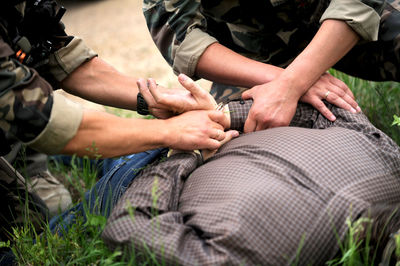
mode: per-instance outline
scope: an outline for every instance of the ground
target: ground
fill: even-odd
[[[59,0],[58,2],[66,7],[67,11],[62,20],[66,26],[68,34],[82,37],[86,41],[87,45],[97,52],[99,56],[120,71],[130,76],[147,78],[148,77],[155,78],[159,84],[170,87],[180,86],[169,65],[165,61],[150,37],[142,11],[142,0]],[[203,80],[198,82],[206,89],[210,87],[210,82]]]

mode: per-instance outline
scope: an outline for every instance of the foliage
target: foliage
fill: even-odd
[[[399,83],[393,82],[376,82],[368,81],[352,77],[335,70],[330,70],[330,73],[346,83],[353,92],[355,96],[356,100],[363,111],[374,125],[393,139],[396,143],[400,145],[400,127],[393,127],[393,115],[400,114],[400,87]]]

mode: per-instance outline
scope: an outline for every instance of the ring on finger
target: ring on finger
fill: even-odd
[[[329,90],[325,93],[324,98],[326,101],[328,96],[329,96],[330,92]]]

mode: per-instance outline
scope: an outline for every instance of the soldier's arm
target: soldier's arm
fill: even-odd
[[[54,94],[51,85],[38,75],[36,71],[25,66],[12,58],[13,51],[7,44],[0,39],[0,127],[2,131],[8,132],[35,149],[50,154],[62,153],[94,156],[100,154],[106,157],[110,157],[138,152],[158,147],[172,147],[178,149],[196,149],[203,148],[214,149],[220,146],[219,140],[215,137],[223,128],[225,116],[220,112],[212,111],[190,112],[177,117],[165,120],[126,119],[117,117],[106,113],[84,110],[78,105],[58,94]],[[225,137],[225,132],[220,137]]]
[[[254,131],[281,125],[287,125],[290,121],[295,110],[289,107],[293,106],[299,99],[314,106],[320,112],[332,122],[336,119],[322,101],[324,99],[333,104],[352,112],[361,111],[349,92],[346,96],[346,90],[339,90],[334,87],[320,87],[318,83],[328,69],[334,65],[354,47],[359,40],[368,41],[377,39],[380,21],[380,16],[385,5],[384,1],[369,1],[347,0],[345,1],[332,1],[321,19],[322,25],[310,43],[282,73],[272,83],[259,86],[243,94],[243,98],[254,98],[254,103],[245,126],[245,132]],[[337,87],[343,87],[339,82]],[[273,102],[269,99],[279,99]],[[285,101],[279,102],[280,98]]]
[[[13,58],[14,51],[0,37],[0,127],[2,131],[7,132],[27,144],[40,151],[58,153],[75,134],[81,121],[83,111],[79,106],[71,102],[59,95],[54,95],[52,86],[45,80],[34,70],[22,64]]]
[[[186,0],[182,1],[172,0],[143,0],[143,11],[149,30],[154,41],[161,53],[169,64],[173,67],[175,74],[183,73],[191,77],[195,74],[195,69],[199,58],[206,48],[212,44],[218,41],[206,32],[207,27],[205,18],[200,11],[201,1],[194,1]]]
[[[136,110],[136,105],[138,89],[136,83],[137,79],[132,77],[127,76],[121,73],[100,58],[95,57],[80,66],[65,78],[61,83],[62,88],[66,91],[70,93],[97,103],[110,106],[132,110]]]

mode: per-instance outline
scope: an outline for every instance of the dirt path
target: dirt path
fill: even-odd
[[[159,52],[153,42],[149,34],[142,11],[142,2],[139,0],[59,0],[67,9],[67,13],[63,16],[63,21],[69,34],[81,36],[91,48],[95,50],[101,57],[122,72],[135,77],[153,77],[161,84],[171,87],[179,86],[176,78],[171,69]],[[199,82],[204,88],[209,88],[210,83],[204,80]]]

